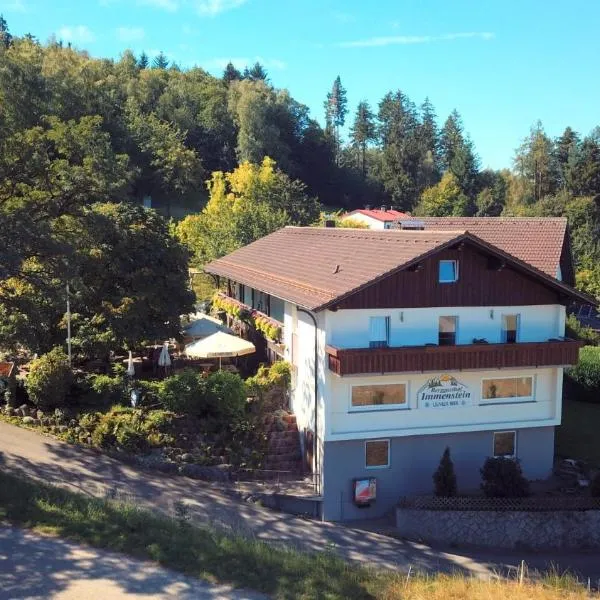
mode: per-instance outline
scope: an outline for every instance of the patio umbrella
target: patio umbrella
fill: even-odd
[[[166,373],[168,369],[171,365],[171,361],[170,356],[168,350],[168,344],[164,343],[163,347],[159,356],[158,363],[158,367],[164,367]]]
[[[235,357],[253,353],[257,350],[252,343],[238,337],[222,332],[217,332],[203,339],[197,341],[185,347],[185,352],[189,357],[202,358],[219,358],[219,368],[221,368],[221,359],[224,357]]]
[[[135,370],[133,358],[132,353],[133,352],[129,351],[129,355],[126,372],[128,376],[133,377],[135,374]]]
[[[226,327],[217,319],[205,314],[197,314],[193,320],[183,328],[183,334],[186,341],[190,342],[205,338],[219,331],[223,331],[230,332],[230,330]]]

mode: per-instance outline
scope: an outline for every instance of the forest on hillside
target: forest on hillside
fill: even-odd
[[[199,68],[182,69],[162,55],[150,57],[125,51],[118,60],[94,58],[55,39],[41,44],[33,35],[13,36],[5,19],[0,18],[0,338],[40,352],[64,339],[64,284],[69,281],[75,309],[75,337],[81,351],[131,342],[150,334],[145,323],[159,323],[165,335],[175,330],[178,315],[191,306],[185,273],[189,258],[196,267],[286,224],[310,225],[318,221],[322,213],[383,204],[420,215],[567,215],[572,229],[579,287],[600,297],[600,209],[600,129],[579,133],[567,127],[559,138],[551,139],[537,122],[516,149],[512,168],[498,171],[483,169],[458,111],[439,119],[429,98],[418,107],[402,90],[390,90],[374,108],[364,101],[350,108],[340,76],[324,94],[323,115],[314,115],[285,89],[278,89],[262,65],[250,65],[241,72],[230,63],[219,78]],[[149,199],[161,214],[141,208]],[[314,117],[323,116],[324,128]]]

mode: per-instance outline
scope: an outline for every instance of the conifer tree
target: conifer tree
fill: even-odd
[[[437,497],[453,497],[457,495],[457,481],[453,463],[450,457],[450,451],[449,447],[446,447],[441,459],[438,467],[433,476],[434,484],[434,492]]]
[[[140,69],[144,69],[148,68],[149,64],[149,59],[146,53],[144,52],[143,51],[138,60],[138,66]]]
[[[346,91],[341,82],[339,74],[334,81],[331,91],[327,95],[327,97],[324,103],[325,113],[326,129],[333,137],[336,150],[336,158],[339,159],[340,145],[340,128],[344,126],[347,112],[347,96]]]
[[[161,51],[154,59],[152,65],[153,69],[163,69],[163,70],[167,69],[169,65],[169,61],[163,52]]]
[[[357,160],[358,166],[364,178],[366,173],[366,149],[369,142],[373,141],[376,137],[376,131],[373,113],[367,101],[361,101],[358,105],[354,122],[350,132],[352,143],[357,151]]]
[[[231,61],[226,65],[223,73],[222,78],[227,84],[231,83],[232,81],[241,80],[242,76],[241,72],[235,67]]]

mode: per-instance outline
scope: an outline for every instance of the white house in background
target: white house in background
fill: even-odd
[[[379,208],[371,209],[369,206],[364,209],[358,209],[345,214],[342,218],[342,222],[347,221],[351,221],[357,223],[361,223],[371,229],[390,229],[394,223],[403,220],[407,220],[411,218],[409,214],[397,211],[386,206],[382,206]]]
[[[207,265],[206,271],[228,282],[230,293],[242,301],[260,299],[261,309],[283,324],[282,356],[294,366],[291,406],[303,435],[303,453],[319,479],[323,519],[340,520],[381,516],[391,509],[402,495],[432,492],[432,475],[446,446],[450,448],[461,490],[479,487],[481,465],[488,456],[508,456],[520,459],[525,476],[535,480],[549,475],[553,466],[554,430],[561,421],[563,367],[576,363],[580,343],[565,338],[565,305],[574,300],[592,301],[572,287],[572,268],[566,222],[562,219],[471,219],[448,228],[379,231],[337,228],[284,228]]]

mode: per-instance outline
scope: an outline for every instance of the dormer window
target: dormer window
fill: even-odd
[[[439,283],[455,283],[458,279],[458,260],[439,260]]]

